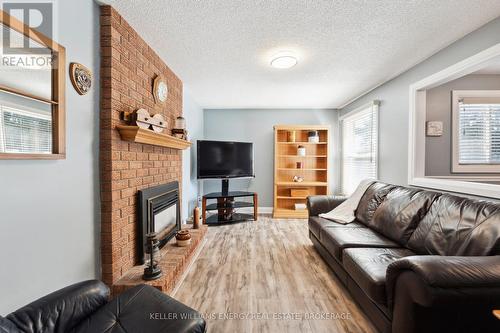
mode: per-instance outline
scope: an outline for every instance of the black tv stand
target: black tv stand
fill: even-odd
[[[221,192],[222,194],[227,196],[229,191],[229,179],[222,179],[222,190]]]
[[[258,194],[253,192],[235,191],[224,191],[224,181],[223,179],[222,192],[215,192],[204,195],[202,199],[202,215],[203,223],[209,225],[218,225],[239,222],[257,220],[258,208]],[[236,210],[239,208],[246,208],[249,207],[253,207],[253,214],[240,213]],[[234,200],[238,198],[244,198],[247,197],[251,197],[253,198],[252,202]],[[207,218],[207,211],[217,211],[217,213],[212,215]],[[207,200],[214,200],[214,203],[207,204]]]

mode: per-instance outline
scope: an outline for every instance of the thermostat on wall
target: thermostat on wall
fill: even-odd
[[[439,137],[443,135],[443,122],[441,121],[428,121],[426,124],[426,135],[430,137]]]

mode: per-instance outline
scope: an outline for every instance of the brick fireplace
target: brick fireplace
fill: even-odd
[[[123,111],[131,112],[140,108],[146,108],[151,114],[161,113],[165,116],[168,134],[176,117],[182,115],[182,82],[122,17],[111,6],[102,6],[100,19],[101,67],[100,150],[101,188],[101,236],[102,278],[110,287],[114,284],[138,262],[136,247],[137,235],[137,194],[139,190],[177,180],[182,185],[182,166],[181,151],[173,149],[122,141],[115,127],[120,124],[126,124],[119,118]],[[155,104],[152,93],[153,79],[160,74],[166,79],[169,91],[166,105]]]

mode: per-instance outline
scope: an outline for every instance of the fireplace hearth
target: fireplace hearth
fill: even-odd
[[[181,228],[180,216],[179,193],[179,185],[177,181],[145,189],[138,191],[138,220],[137,257],[140,264],[144,264],[146,260],[147,248],[146,244],[147,234],[153,232],[157,232],[159,243],[159,248],[163,247]]]

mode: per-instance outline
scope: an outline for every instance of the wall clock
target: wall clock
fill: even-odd
[[[168,95],[168,87],[165,80],[159,75],[154,79],[153,88],[153,92],[154,98],[156,103],[165,103],[167,99]]]
[[[89,92],[92,84],[92,74],[90,70],[81,64],[77,63],[70,63],[70,78],[73,85],[75,89],[79,95],[84,95]]]

